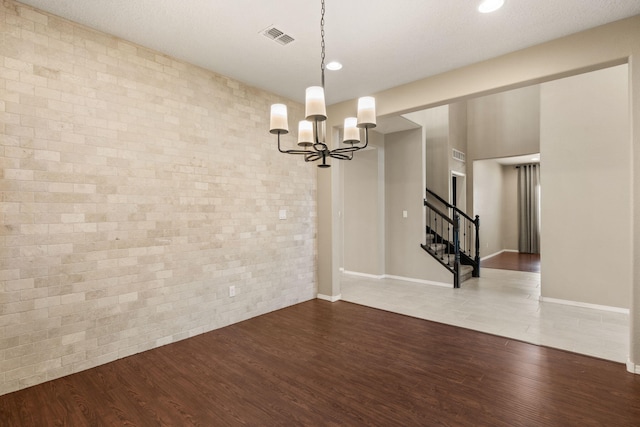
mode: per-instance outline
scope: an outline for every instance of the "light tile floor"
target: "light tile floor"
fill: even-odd
[[[543,345],[623,363],[627,362],[629,337],[629,315],[625,314],[539,301],[540,291],[540,274],[496,269],[483,269],[481,278],[473,278],[463,283],[460,289],[455,289],[392,279],[376,279],[346,274],[342,274],[341,285],[342,300],[416,317],[511,338],[539,345]]]

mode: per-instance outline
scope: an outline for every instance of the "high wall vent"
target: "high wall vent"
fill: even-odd
[[[466,157],[465,153],[455,149],[452,149],[452,153],[453,159],[457,160],[464,163],[466,161]]]
[[[275,27],[270,27],[263,31],[263,35],[272,40],[273,40],[282,45],[286,45],[296,40],[291,36],[285,33],[279,29]]]

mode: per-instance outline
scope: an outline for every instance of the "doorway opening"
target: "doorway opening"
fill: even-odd
[[[451,171],[450,192],[450,198],[449,203],[458,208],[462,211],[466,213],[466,174],[459,172],[455,171]]]

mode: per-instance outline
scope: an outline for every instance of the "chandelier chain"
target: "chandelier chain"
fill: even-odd
[[[325,14],[325,0],[321,0],[321,19],[320,23],[321,31],[321,81],[323,89],[325,85],[325,77],[324,73],[325,69],[325,35],[324,26],[325,22],[324,18]]]
[[[358,100],[358,117],[350,117],[345,119],[344,137],[343,142],[346,146],[330,149],[326,141],[327,131],[326,133],[327,120],[325,98],[324,94],[325,80],[325,0],[321,0],[321,15],[320,24],[321,46],[321,88],[314,86],[307,88],[307,95],[305,99],[305,110],[306,120],[300,121],[298,131],[298,143],[299,149],[282,149],[280,136],[289,133],[287,115],[287,107],[283,104],[275,104],[271,105],[270,133],[277,134],[278,151],[285,154],[303,155],[305,162],[313,162],[321,160],[320,168],[327,168],[332,166],[326,162],[331,158],[339,160],[351,160],[355,152],[364,149],[368,146],[369,129],[376,127],[375,112],[375,100],[371,97],[363,97]],[[360,129],[364,129],[364,143],[361,144]]]

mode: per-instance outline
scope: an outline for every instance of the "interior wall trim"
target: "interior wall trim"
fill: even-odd
[[[336,302],[342,299],[342,298],[341,294],[340,294],[333,296],[326,295],[318,293],[317,295],[317,299],[318,299],[331,302]]]
[[[377,280],[382,279],[386,276],[382,275],[377,275],[366,273],[357,272],[345,270],[341,271],[345,274],[355,276],[369,278],[375,279]]]
[[[566,305],[599,310],[620,313],[629,315],[630,310],[626,308],[594,304],[575,301],[559,299],[540,296],[539,299],[540,302],[547,302]]]
[[[344,275],[345,274],[379,280],[382,279],[392,279],[399,280],[416,283],[450,288],[454,285],[451,283],[440,282],[427,280],[400,276],[384,274],[385,275],[374,275],[366,273],[355,272],[351,271],[343,270]]]
[[[504,249],[500,251],[486,256],[485,257],[481,257],[481,261],[494,257],[503,253],[506,252],[518,253],[519,252],[518,250],[510,249]]]
[[[449,283],[439,282],[427,280],[412,278],[402,276],[388,275],[384,274],[383,278],[388,279],[393,279],[411,282],[423,284],[443,287],[452,288],[453,283]]]

